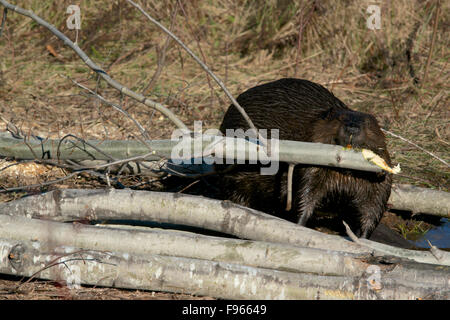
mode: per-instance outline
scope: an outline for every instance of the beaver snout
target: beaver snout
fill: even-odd
[[[361,130],[360,131],[360,127],[352,124],[352,125],[343,127],[345,131],[348,135],[352,135],[355,136],[359,134]]]
[[[341,126],[337,135],[336,144],[344,146],[351,146],[355,148],[359,148],[363,146],[366,140],[366,136],[363,129],[360,124],[356,123],[349,123]]]

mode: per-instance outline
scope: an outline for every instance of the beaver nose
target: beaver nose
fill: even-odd
[[[357,126],[346,126],[346,130],[348,134],[354,136],[359,134],[360,130],[361,129]]]

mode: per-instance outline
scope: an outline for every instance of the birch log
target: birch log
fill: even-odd
[[[450,194],[443,191],[435,190],[408,185],[393,185],[390,198],[388,202],[394,209],[400,210],[411,211],[413,214],[418,213],[423,213],[450,218]]]
[[[259,268],[333,276],[345,276],[360,277],[364,276],[369,268],[376,267],[383,271],[383,277],[393,278],[402,281],[415,281],[445,287],[446,283],[445,279],[450,279],[450,267],[437,266],[415,263],[400,259],[392,259],[388,257],[373,257],[369,255],[358,255],[328,250],[314,249],[275,243],[205,236],[187,232],[156,230],[152,228],[130,229],[120,229],[112,227],[101,227],[77,224],[71,224],[21,217],[0,215],[0,238],[20,241],[31,239],[37,239],[45,242],[50,246],[67,246],[100,251],[106,251],[125,252],[134,256],[163,255],[236,264]]]
[[[264,213],[228,202],[189,195],[158,192],[125,190],[88,190],[66,189],[52,191],[45,194],[28,197],[0,205],[0,213],[17,216],[26,216],[30,218],[43,218],[58,221],[89,220],[127,220],[150,221],[186,225],[226,233],[245,239],[289,244],[298,246],[362,254],[373,253],[380,255],[386,254],[386,248],[396,250],[397,255],[425,263],[450,265],[450,258],[448,254],[438,261],[431,253],[383,246],[379,251],[352,242],[338,236],[324,234]],[[388,254],[392,254],[394,250],[390,250]]]
[[[0,204],[0,213],[31,218],[50,219],[56,221],[74,221],[125,220],[148,221],[176,224],[206,229],[224,233],[245,239],[283,243],[307,247],[365,254],[368,250],[341,237],[325,234],[249,208],[238,205],[228,201],[222,201],[196,196],[181,194],[145,191],[106,189],[91,190],[75,189],[62,189],[49,192],[44,194],[26,197],[18,200]]]
[[[45,139],[32,137],[26,138],[26,142],[22,139],[14,137],[8,133],[4,132],[0,134],[0,156],[27,160],[31,159],[90,160],[96,160],[125,159],[138,156],[147,155],[145,160],[158,160],[162,158],[169,159],[181,164],[202,163],[202,158],[208,163],[222,163],[225,159],[232,159],[234,164],[237,161],[259,159],[265,155],[256,143],[244,139],[210,135],[201,135],[191,138],[188,134],[172,140],[151,140],[144,143],[133,140],[128,141],[114,140],[103,141],[93,140],[87,140],[88,144],[81,141],[65,140],[60,144],[60,140]],[[351,149],[346,149],[340,146],[316,143],[282,140],[276,140],[279,145],[278,150],[273,150],[272,162],[282,162],[311,164],[338,167],[377,172],[382,171],[379,167],[365,160],[361,152]],[[98,147],[102,152],[92,148],[89,144]],[[221,157],[214,157],[215,153]],[[149,155],[149,149],[153,151]]]
[[[362,276],[369,265],[366,261],[371,260],[370,255],[358,255],[328,250],[315,249],[260,241],[254,241],[207,236],[197,234],[189,232],[160,230],[153,228],[127,229],[114,228],[111,224],[105,227],[77,224],[72,224],[15,216],[0,215],[0,238],[15,240],[42,239],[56,246],[63,245],[101,251],[117,251],[130,253],[134,255],[146,255],[151,254],[175,256],[239,264],[256,267],[294,272],[305,272],[329,275]],[[377,259],[372,259],[374,264]]]
[[[155,255],[150,255],[145,258],[132,256],[126,253],[90,251],[67,247],[55,248],[55,253],[41,252],[39,242],[10,241],[0,239],[0,273],[26,276],[30,277],[37,272],[39,279],[66,280],[71,285],[84,284],[122,288],[194,294],[226,299],[362,299],[376,298],[374,291],[370,289],[365,280],[355,283],[352,278],[319,276],[262,269],[212,261]],[[412,293],[405,291],[394,296],[414,299]],[[429,290],[418,289],[419,296],[426,296]],[[50,261],[54,261],[55,266],[48,267]],[[390,288],[390,294],[395,292]],[[75,253],[68,257],[68,253]]]
[[[65,140],[61,145],[59,159],[80,160],[81,165],[91,167],[106,166],[107,155],[116,159],[128,159],[132,157],[147,154],[146,160],[161,160],[161,157],[168,159],[179,154],[172,154],[173,149],[180,142],[176,140],[153,140],[143,144],[138,141],[89,141],[89,143],[96,146],[102,150],[104,155],[83,142]],[[280,141],[280,161],[285,161],[291,163],[299,163],[336,166],[376,171],[380,169],[361,158],[361,153],[336,146],[294,141]],[[392,209],[412,211],[414,213],[423,213],[450,218],[450,193],[407,185],[397,185],[393,186],[390,198],[388,202]],[[27,143],[4,132],[0,134],[0,156],[27,159],[43,158],[56,159],[59,140],[43,140],[31,137],[27,139]],[[155,163],[145,160],[145,166],[149,168],[149,173],[160,169],[172,172],[178,171],[186,175],[194,175],[206,173],[213,171],[211,165],[199,164],[176,166],[167,161]],[[225,138],[223,146],[228,152],[229,156],[234,155],[237,160],[248,159],[250,149],[258,146],[247,140]],[[184,148],[193,156],[197,147],[201,149],[200,155],[221,137],[213,136],[203,136],[195,139],[186,139]],[[140,174],[145,170],[143,166],[133,165],[133,173]],[[192,158],[185,159],[179,157],[175,159],[194,162]],[[148,153],[149,146],[154,153]],[[99,160],[84,160],[86,159],[101,159]],[[116,168],[122,168],[118,164]]]
[[[265,269],[227,263],[159,255],[137,256],[122,252],[107,252],[67,246],[57,246],[47,239],[35,239],[31,241],[18,241],[0,239],[0,273],[25,276],[35,276],[42,279],[65,280],[71,288],[79,284],[85,284],[125,288],[163,291],[204,295],[227,299],[419,299],[449,299],[448,281],[434,283],[406,280],[390,276],[380,268],[373,268],[361,277],[327,276]]]

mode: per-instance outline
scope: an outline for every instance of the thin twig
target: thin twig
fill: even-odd
[[[0,193],[4,193],[18,191],[26,189],[30,189],[35,188],[42,187],[61,182],[81,173],[82,172],[76,171],[78,172],[73,172],[66,176],[62,178],[57,179],[50,181],[37,184],[23,186],[8,188],[3,188],[3,190],[0,190]]]
[[[384,132],[402,140],[412,145],[422,151],[426,153],[443,163],[447,166],[450,167],[450,164],[444,160],[440,158],[434,154],[419,146],[413,142],[409,140],[391,132],[387,130],[383,129],[380,129]]]
[[[136,126],[137,126],[144,138],[150,140],[150,138],[147,132],[143,126],[136,120],[126,111],[121,107],[118,105],[111,102],[110,102],[100,95],[83,85],[72,79],[68,77],[64,77],[70,80],[75,84],[80,87],[86,90],[90,93],[95,97],[100,100],[106,104],[111,106],[118,111],[123,114],[128,118],[133,121]]]
[[[74,43],[54,26],[50,24],[32,12],[11,4],[4,0],[0,0],[0,2],[3,6],[20,14],[28,17],[46,28],[73,50],[74,50],[81,59],[87,65],[110,85],[124,94],[148,106],[157,110],[166,116],[178,127],[182,130],[187,132],[191,131],[187,127],[174,113],[164,106],[142,95],[131,90],[113,79],[100,67],[96,64],[86,55],[84,51],[79,48],[77,44]]]
[[[17,191],[42,187],[58,183],[66,180],[71,178],[71,177],[85,173],[96,176],[100,177],[106,181],[107,180],[106,176],[98,172],[91,170],[91,169],[96,169],[107,168],[113,165],[122,163],[123,162],[127,162],[135,160],[141,160],[140,158],[147,156],[145,155],[141,157],[132,157],[134,158],[120,160],[102,165],[95,166],[89,167],[83,167],[79,166],[78,168],[73,169],[74,166],[72,166],[72,170],[77,170],[61,178],[49,181],[36,184],[7,188],[3,188],[0,193],[4,193],[13,192]],[[37,161],[37,163],[41,163],[58,166],[59,167],[63,167],[67,168],[70,166],[55,163],[50,161],[42,160]],[[114,182],[119,183],[118,180]]]
[[[286,211],[290,211],[292,207],[292,186],[293,174],[295,166],[295,164],[290,163],[288,168],[287,183],[287,198]]]
[[[241,114],[248,124],[252,130],[259,135],[259,140],[260,140],[263,145],[266,145],[266,141],[258,132],[252,121],[249,117],[245,111],[231,94],[220,79],[210,70],[208,66],[197,57],[182,41],[169,30],[152,17],[146,12],[142,9],[140,5],[130,0],[126,1],[135,7],[146,17],[153,23],[159,27],[163,31],[174,39],[194,60],[215,80],[231,101],[232,103]]]
[[[199,37],[197,37],[189,22],[187,13],[186,12],[180,0],[177,1],[185,18],[186,22],[187,25],[190,30],[190,32],[194,38],[195,40],[200,53],[204,61],[206,62],[206,58],[200,44]],[[206,73],[207,80],[211,93],[211,107],[213,107],[214,101],[214,89],[211,83],[208,73]]]
[[[201,181],[202,180],[195,180],[195,181],[191,183],[185,187],[181,190],[176,193],[181,193],[185,191],[189,188]]]
[[[142,155],[132,157],[125,159],[115,160],[115,161],[104,164],[97,165],[93,166],[88,166],[80,167],[81,170],[92,169],[96,169],[94,170],[100,169],[107,168],[114,165],[121,164],[134,161],[146,160],[147,157],[156,155],[153,152],[149,152],[149,153]]]
[[[170,43],[171,37],[167,36],[166,40],[162,48],[158,50],[157,51],[157,68],[151,79],[146,87],[143,89],[142,94],[145,94],[152,89],[157,81],[161,74],[165,64],[166,52],[168,47]],[[177,15],[178,3],[175,3],[175,8],[172,16],[170,29],[173,29],[174,24],[176,15]],[[157,50],[160,47],[157,44],[156,46]]]
[[[82,261],[84,262],[89,261],[93,261],[98,263],[102,263],[106,264],[115,265],[115,264],[104,262],[96,258],[82,258],[81,253],[95,252],[95,251],[103,253],[105,252],[103,252],[95,250],[77,250],[79,251],[69,253],[58,257],[51,261],[45,266],[30,276],[25,282],[19,283],[19,285],[13,290],[17,291],[24,285],[28,283],[32,280],[40,273],[45,270],[63,263],[67,268],[66,262],[83,260]],[[62,261],[58,261],[58,260],[70,255],[74,255],[79,253],[80,257],[81,258],[72,258]]]
[[[440,2],[441,1],[437,0],[435,12],[435,17],[433,27],[433,31],[431,43],[428,56],[423,79],[423,84],[424,82],[425,84],[428,73],[429,68],[431,61],[432,54],[434,47],[436,38],[438,21],[439,17],[440,9]]]
[[[4,8],[2,20],[0,27],[0,37],[1,37],[4,26],[6,21],[7,15],[7,8]]]
[[[1,172],[11,167],[20,165],[29,163],[33,163],[36,161],[32,160],[20,160],[22,161],[18,161],[18,162],[7,165],[5,167],[1,168],[0,167],[0,172]]]
[[[443,99],[443,98],[447,98],[447,95],[445,94],[439,95],[443,92],[441,90],[439,93],[435,95],[436,96],[432,98],[429,104],[431,106],[432,104],[433,106],[425,118],[424,121],[423,126],[425,127],[427,124],[428,120],[431,116],[434,111],[438,106]],[[433,104],[433,101],[436,97],[438,99],[434,105]]]
[[[24,143],[29,149],[35,159],[39,159],[39,158],[36,154],[31,146],[27,141],[27,137],[29,141],[30,139],[31,134],[29,131],[28,135],[24,135],[23,140]],[[42,158],[43,160],[46,154],[43,149],[43,143],[48,139],[43,139],[37,136],[32,136],[37,139],[41,142],[42,156]]]
[[[72,134],[67,134],[59,141],[57,149],[57,158],[59,161],[60,157],[60,148],[63,141],[67,138],[71,137],[75,139],[76,139],[84,144],[89,146],[101,154],[102,154],[111,160],[116,160],[116,159],[107,154],[92,144],[83,139],[76,136]],[[85,149],[84,151],[87,153],[88,153]],[[94,159],[96,158],[94,157],[93,157]]]

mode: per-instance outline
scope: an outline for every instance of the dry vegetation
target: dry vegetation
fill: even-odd
[[[366,27],[366,8],[372,1],[343,0],[339,1],[291,1],[285,0],[163,1],[137,1],[148,12],[171,30],[206,62],[235,96],[252,86],[284,77],[304,78],[323,84],[348,105],[358,110],[375,114],[383,128],[403,136],[449,162],[450,127],[449,90],[449,1],[400,0],[380,2],[382,29],[373,31]],[[3,119],[10,121],[23,130],[44,137],[61,137],[70,132],[84,138],[107,139],[133,139],[140,134],[132,122],[110,107],[89,96],[65,77],[69,77],[97,91],[112,102],[119,103],[148,130],[152,139],[169,138],[174,127],[168,120],[144,105],[123,97],[103,82],[67,47],[47,30],[21,15],[10,12],[0,40],[0,113]],[[79,46],[117,81],[167,106],[191,128],[194,120],[202,120],[204,129],[218,126],[229,103],[223,92],[189,56],[171,40],[166,46],[167,37],[124,0],[106,1],[80,1],[82,17],[82,28],[79,34]],[[422,151],[396,138],[387,136],[389,147],[394,163],[401,163],[403,172],[395,181],[450,191],[450,173],[447,166]],[[66,8],[74,1],[24,0],[11,2],[33,11],[75,41],[75,32],[66,27]],[[16,176],[3,177],[0,184],[7,187],[45,181],[50,176],[63,176],[63,170],[53,169],[59,172],[45,175],[38,173],[29,181]],[[87,178],[64,181],[72,187],[99,187],[103,183]],[[2,199],[11,199],[18,194],[7,194]],[[7,129],[3,120],[0,130]],[[432,47],[435,20],[435,39]]]

